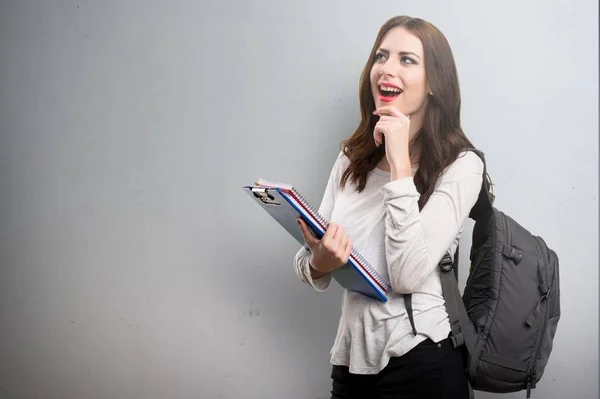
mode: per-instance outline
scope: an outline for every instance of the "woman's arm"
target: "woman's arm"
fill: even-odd
[[[331,273],[322,273],[312,268],[310,263],[312,254],[306,245],[297,252],[294,258],[294,269],[296,274],[302,282],[307,283],[318,291],[324,291],[329,287],[331,280]],[[340,152],[331,170],[318,211],[325,219],[330,220],[335,203],[335,199],[338,191],[340,177],[343,172],[342,157],[342,152]]]
[[[310,266],[311,252],[303,246],[297,253],[294,258],[294,268],[297,275],[303,283],[307,283],[318,291],[326,291],[331,282],[331,273],[322,273],[315,270]]]
[[[386,237],[385,242],[389,276],[392,290],[402,294],[415,292],[437,267],[439,262],[459,233],[478,197],[482,185],[483,164],[480,158],[472,152],[459,155],[456,161],[447,168],[438,185],[421,212],[419,212],[418,202],[419,196],[412,177],[405,177],[392,181],[381,188],[387,213],[385,219]]]

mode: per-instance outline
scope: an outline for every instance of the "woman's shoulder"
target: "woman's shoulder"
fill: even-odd
[[[469,150],[465,150],[460,152],[456,159],[447,167],[443,174],[443,180],[449,179],[452,180],[466,175],[477,174],[483,177],[484,165],[480,157],[474,152]]]
[[[341,175],[346,169],[349,165],[350,161],[346,154],[341,149],[338,153],[333,165],[333,170]]]

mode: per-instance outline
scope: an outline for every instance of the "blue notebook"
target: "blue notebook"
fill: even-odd
[[[249,195],[258,204],[291,235],[301,244],[305,246],[305,241],[296,219],[300,216],[307,224],[316,238],[320,239],[324,234],[329,222],[315,210],[293,186],[259,179],[255,185],[242,187]],[[358,292],[386,303],[387,299],[386,294],[390,288],[386,282],[357,250],[353,247],[348,263],[342,267],[332,272],[332,278],[345,288],[351,291]]]

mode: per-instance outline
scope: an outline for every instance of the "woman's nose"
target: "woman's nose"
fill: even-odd
[[[380,69],[380,75],[385,76],[383,75],[390,76],[392,75],[392,70],[391,65],[387,64],[389,63],[387,61],[385,64],[384,63]]]

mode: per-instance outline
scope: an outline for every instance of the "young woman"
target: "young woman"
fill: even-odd
[[[392,289],[385,303],[354,292],[344,291],[339,326],[331,353],[332,373],[332,398],[468,398],[469,394],[462,351],[454,349],[449,339],[450,325],[443,297],[438,263],[446,252],[454,254],[465,222],[482,186],[483,164],[477,155],[464,149],[473,147],[461,129],[459,84],[452,52],[444,35],[431,24],[421,19],[399,16],[389,20],[381,27],[360,80],[360,104],[362,120],[353,135],[342,143],[342,149],[334,164],[318,211],[332,223],[320,241],[312,236],[305,223],[299,220],[308,249],[301,248],[294,258],[295,270],[300,279],[321,292],[331,284],[330,272],[346,264],[353,246],[391,283]],[[417,334],[413,334],[403,299],[403,294],[412,294],[412,303]]]

